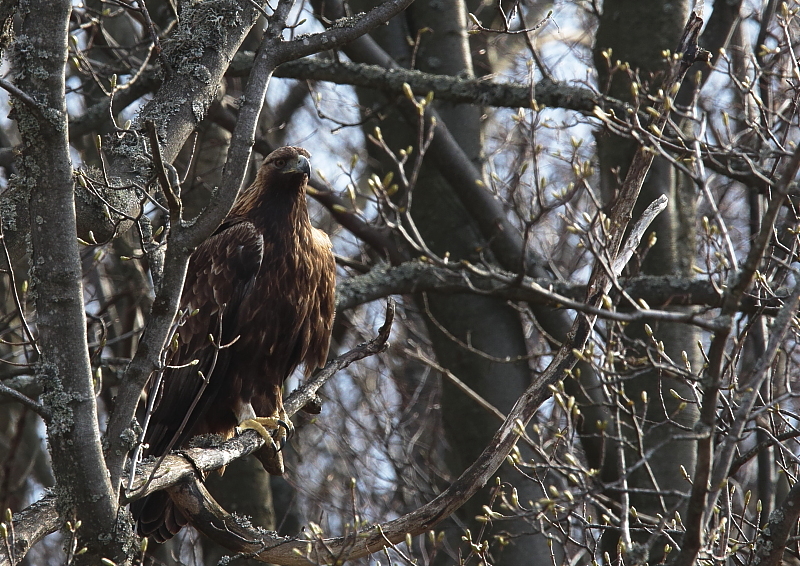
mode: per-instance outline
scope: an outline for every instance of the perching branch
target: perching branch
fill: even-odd
[[[196,472],[209,472],[227,465],[239,458],[249,454],[264,446],[264,440],[257,432],[249,430],[213,448],[193,448],[177,451],[165,457],[158,465],[159,469],[150,482],[152,471],[157,462],[153,460],[140,464],[132,489],[123,495],[123,502],[128,503],[154,492],[167,488],[196,477]],[[331,377],[354,362],[383,351],[386,347],[394,316],[394,302],[390,300],[387,306],[386,320],[375,339],[358,346],[331,361],[310,380],[287,397],[284,407],[290,417],[302,408]]]
[[[491,479],[517,441],[526,424],[550,393],[547,385],[562,377],[563,367],[558,358],[534,382],[517,402],[488,446],[477,460],[452,484],[431,502],[397,519],[337,538],[312,537],[307,539],[279,537],[273,533],[261,531],[221,513],[216,509],[207,505],[210,500],[199,482],[181,484],[170,492],[173,500],[179,502],[184,512],[194,513],[197,521],[195,527],[217,542],[244,556],[252,557],[260,561],[292,566],[297,565],[340,563],[370,554],[405,539],[407,534],[414,536],[425,532],[450,515]],[[559,354],[566,355],[571,348],[565,345]]]

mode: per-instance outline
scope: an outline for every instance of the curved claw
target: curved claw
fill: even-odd
[[[295,430],[293,426],[290,421],[288,423],[280,419],[277,419],[277,425],[281,427],[287,432],[283,435],[279,435],[279,446],[277,447],[277,451],[281,451],[285,446],[287,442],[293,435]]]
[[[285,429],[287,438],[292,438],[295,432],[295,428],[291,422],[292,421],[285,421],[277,418],[277,424]]]

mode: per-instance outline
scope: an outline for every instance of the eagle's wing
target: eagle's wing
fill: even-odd
[[[212,335],[217,346],[225,346],[237,337],[239,307],[251,290],[262,261],[264,244],[262,236],[251,223],[243,220],[228,220],[205,242],[198,247],[190,261],[181,301],[181,309],[197,313],[187,319],[178,332],[178,347],[168,359],[169,366],[163,377],[161,391],[150,391],[150,395],[159,395],[145,438],[149,445],[148,454],[160,456],[172,448],[180,446],[193,431],[195,424],[202,418],[213,401],[215,394],[224,384],[231,353],[229,348],[218,349],[208,336]],[[188,521],[164,491],[159,491],[132,503],[131,510],[138,523],[138,531],[141,536],[152,536],[157,542],[163,542],[177,533]],[[187,365],[197,359],[197,365]],[[203,375],[208,381],[204,388]]]
[[[177,331],[178,347],[168,360],[169,367],[164,374],[162,392],[150,392],[159,396],[146,437],[150,454],[161,455],[170,448],[179,446],[192,432],[193,427],[203,416],[225,381],[227,367],[230,363],[231,349],[223,347],[237,339],[239,332],[239,308],[252,289],[254,280],[260,268],[264,250],[264,239],[251,222],[233,219],[225,222],[212,237],[198,247],[190,262],[181,300],[181,309],[193,313]]]
[[[254,399],[257,414],[275,416],[290,424],[289,418],[283,409],[282,390],[283,382],[299,364],[304,363],[307,376],[325,364],[328,352],[335,309],[335,282],[336,268],[330,240],[323,231],[311,227],[310,239],[295,260],[304,263],[302,280],[283,290],[287,295],[293,295],[289,302],[292,311],[286,322],[290,320],[294,323],[263,328],[264,342],[274,346],[271,356],[271,371],[264,378],[264,385]],[[254,453],[268,472],[273,475],[283,475],[283,456],[268,444]],[[262,283],[268,285],[285,281],[285,275],[277,272],[262,278]],[[265,269],[269,271],[272,262],[270,256],[271,250],[266,250]],[[278,298],[280,294],[273,291],[262,293],[266,297]],[[276,313],[286,309],[273,303]]]
[[[298,342],[301,348],[300,358],[305,365],[305,371],[307,376],[318,367],[324,366],[328,354],[335,311],[335,285],[336,267],[329,236],[319,229],[312,229],[314,254],[312,277],[316,284],[316,294],[309,303],[306,321]]]

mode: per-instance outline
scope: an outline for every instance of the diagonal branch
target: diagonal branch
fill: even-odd
[[[325,31],[318,33],[300,36],[291,41],[282,43],[277,50],[276,57],[281,62],[297,59],[326,50],[334,49],[360,38],[380,25],[385,23],[408,7],[414,0],[389,0],[364,13],[360,13],[350,17],[342,18],[336,21]]]
[[[548,367],[519,398],[488,446],[473,464],[452,484],[436,498],[414,511],[394,520],[342,537],[327,539],[321,537],[305,540],[279,537],[274,533],[261,531],[245,524],[224,512],[213,500],[199,481],[181,483],[170,489],[170,496],[181,508],[195,527],[216,542],[247,557],[252,557],[260,561],[288,565],[341,563],[364,556],[401,541],[409,534],[414,536],[425,532],[450,515],[491,479],[524,431],[525,427],[540,406],[550,395],[549,385],[560,379],[576,363],[575,350],[582,351],[588,341],[596,317],[578,316],[573,327],[572,340],[565,341]],[[642,234],[656,214],[650,214],[637,225]],[[299,407],[302,400],[292,407]],[[594,300],[599,304],[599,297]]]
[[[288,566],[305,566],[309,564],[338,564],[365,556],[402,541],[409,535],[414,536],[425,532],[450,515],[491,479],[524,431],[525,427],[540,406],[550,395],[549,385],[562,378],[565,372],[575,364],[574,349],[583,350],[591,333],[594,318],[578,316],[574,325],[573,340],[563,344],[548,368],[541,374],[517,401],[490,443],[474,463],[440,495],[416,510],[394,520],[337,538],[323,538],[321,534],[309,539],[281,537],[274,533],[262,531],[236,520],[218,507],[199,481],[181,483],[170,489],[170,496],[189,516],[193,526],[215,541],[245,557]],[[652,217],[645,220],[640,229],[644,229]]]
[[[196,477],[196,472],[209,472],[220,468],[243,456],[251,453],[264,445],[264,439],[255,431],[245,431],[244,433],[220,445],[212,450],[204,448],[194,448],[178,451],[168,456],[160,463],[156,461],[146,462],[139,466],[132,490],[123,496],[123,502],[127,503],[159,490]],[[368,342],[359,345],[331,361],[311,379],[286,398],[284,408],[289,416],[293,415],[314,398],[315,394],[333,375],[357,361],[381,352],[386,348],[395,312],[395,302],[390,299],[387,304],[385,321],[376,337]],[[157,464],[159,469],[151,481],[152,470]]]

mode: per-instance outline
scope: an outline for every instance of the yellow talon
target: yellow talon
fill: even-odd
[[[271,441],[272,437],[269,430],[276,430],[280,428],[279,419],[275,417],[257,417],[244,420],[239,425],[240,430],[254,429],[266,440]]]
[[[289,419],[284,420],[279,417],[255,417],[246,419],[239,424],[239,429],[242,430],[252,429],[257,431],[265,440],[273,444],[277,452],[280,451],[294,432],[294,427]],[[269,431],[278,431],[274,436]]]
[[[261,462],[267,472],[273,475],[283,475],[284,469],[282,450],[294,431],[294,428],[286,413],[278,411],[279,416],[246,418],[239,423],[238,427],[240,431],[251,429],[256,430],[268,444],[254,454]]]

